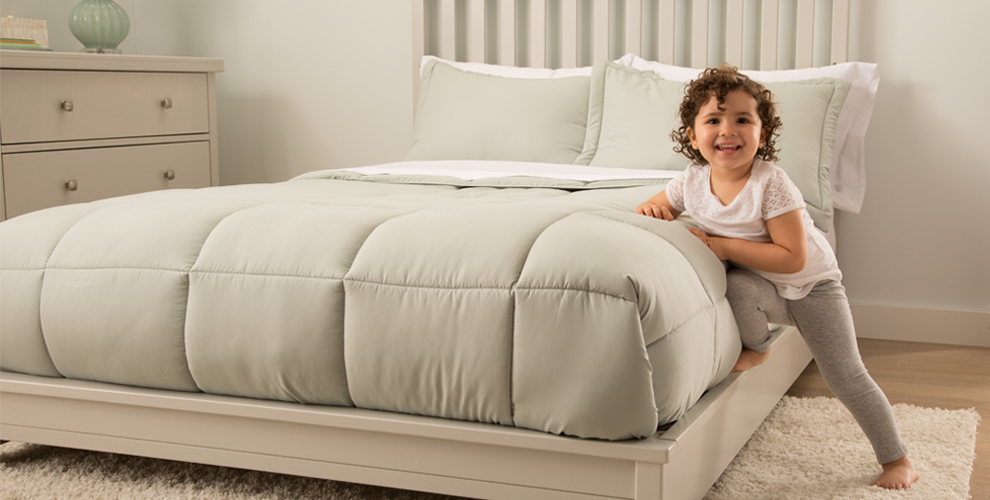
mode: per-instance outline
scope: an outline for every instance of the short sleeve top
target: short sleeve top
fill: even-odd
[[[827,279],[842,279],[834,254],[823,234],[814,227],[800,191],[781,168],[771,163],[756,158],[748,182],[731,203],[725,205],[711,192],[710,165],[693,164],[667,184],[665,189],[668,201],[675,210],[689,214],[707,234],[731,238],[736,238],[768,244],[772,241],[765,221],[795,210],[800,210],[808,239],[808,260],[805,268],[797,273],[785,274],[752,270],[775,284],[780,295],[789,299],[803,298],[817,282]]]
[[[805,204],[801,193],[783,170],[771,163],[756,159],[747,184],[731,203],[723,205],[720,199],[711,192],[710,165],[692,164],[681,174],[670,181],[666,187],[667,198],[675,210],[689,213],[707,233],[719,236],[762,242],[771,242],[770,236],[764,221],[794,210],[805,208]]]

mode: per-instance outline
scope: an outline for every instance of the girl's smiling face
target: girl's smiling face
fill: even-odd
[[[698,149],[714,170],[748,172],[761,145],[763,138],[762,123],[759,117],[756,100],[742,89],[736,89],[726,94],[721,110],[718,101],[713,97],[700,109],[692,127],[687,128],[687,133],[694,148]]]

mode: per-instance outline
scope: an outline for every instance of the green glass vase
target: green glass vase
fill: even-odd
[[[130,26],[129,18],[124,10],[112,0],[82,0],[72,8],[69,15],[68,24],[71,32],[84,46],[83,52],[106,53],[122,53],[117,47],[127,36]]]

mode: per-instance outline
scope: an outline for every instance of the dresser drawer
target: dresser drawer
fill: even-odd
[[[0,75],[0,138],[3,144],[9,144],[201,133],[210,132],[208,78],[204,73],[170,73],[32,70],[2,69]]]
[[[210,145],[208,141],[197,142],[27,153],[4,154],[2,160],[3,187],[7,218],[47,207],[170,188],[194,188],[210,186]],[[74,181],[74,191],[66,186]],[[167,179],[170,170],[175,178]]]

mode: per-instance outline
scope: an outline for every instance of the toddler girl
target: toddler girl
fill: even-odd
[[[888,400],[867,372],[859,354],[851,314],[835,256],[823,235],[814,228],[800,192],[783,170],[770,162],[778,161],[775,143],[781,123],[770,91],[725,65],[708,69],[689,84],[679,110],[681,126],[670,135],[677,144],[674,149],[694,162],[659,193],[638,207],[636,213],[671,221],[687,210],[702,229],[689,229],[721,259],[730,261],[726,294],[737,322],[744,347],[732,371],[742,371],[763,363],[768,358],[771,338],[767,323],[796,325],[806,341],[830,390],[844,403],[868,436],[883,470],[875,484],[885,488],[907,488],[918,478],[902,441]]]

